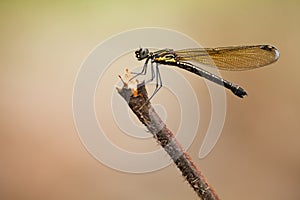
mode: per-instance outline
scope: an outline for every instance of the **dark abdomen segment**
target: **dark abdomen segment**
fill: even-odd
[[[237,96],[241,98],[242,98],[247,94],[245,90],[239,86],[228,81],[205,70],[195,66],[193,64],[186,62],[176,62],[176,65],[175,64],[175,63],[169,64],[181,68],[198,75],[205,78],[226,88],[230,90]],[[165,63],[163,64],[167,64],[169,63]]]

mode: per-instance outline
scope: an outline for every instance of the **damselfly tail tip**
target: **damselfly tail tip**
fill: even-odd
[[[247,93],[242,87],[238,86],[231,89],[231,91],[237,96],[241,98],[244,98],[242,97],[247,96]]]

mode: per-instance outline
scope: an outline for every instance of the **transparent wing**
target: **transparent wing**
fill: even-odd
[[[247,70],[265,66],[274,62],[279,58],[279,51],[275,47],[268,45],[256,45],[252,46],[233,46],[229,47],[209,48],[203,48],[187,49],[175,51],[177,61],[195,61],[208,66],[216,66],[220,69],[225,70],[231,70],[235,71],[240,70]]]

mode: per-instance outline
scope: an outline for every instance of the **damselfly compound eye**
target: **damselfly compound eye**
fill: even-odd
[[[138,60],[142,60],[148,57],[149,53],[149,50],[146,48],[140,48],[139,50],[135,51],[136,57]]]
[[[150,51],[146,48],[142,48],[141,51],[141,57],[144,58],[148,56],[149,52]]]

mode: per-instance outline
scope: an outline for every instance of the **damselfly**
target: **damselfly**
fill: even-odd
[[[140,48],[139,50],[135,51],[136,57],[139,61],[146,59],[145,63],[141,72],[136,74],[133,78],[139,75],[144,75],[146,74],[149,61],[151,66],[151,77],[149,81],[153,81],[156,75],[156,87],[151,97],[152,98],[162,86],[162,81],[159,70],[159,64],[175,66],[181,68],[205,78],[230,90],[237,96],[243,98],[247,93],[243,88],[220,77],[205,70],[187,61],[194,61],[207,66],[216,67],[222,70],[226,70],[237,71],[254,69],[268,65],[278,60],[279,56],[279,52],[275,47],[268,45],[253,45],[251,46],[237,46],[213,48],[204,48],[186,49],[175,51],[172,49],[164,49],[153,52],[149,52],[148,48]],[[153,63],[156,63],[155,69],[156,73],[155,73]]]

